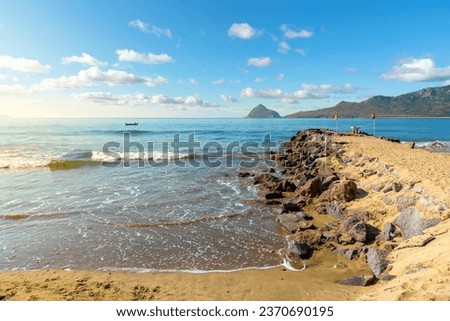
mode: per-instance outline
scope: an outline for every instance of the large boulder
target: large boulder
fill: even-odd
[[[359,193],[355,182],[350,180],[345,181],[341,181],[335,182],[331,185],[329,189],[322,193],[322,194],[319,198],[319,202],[330,202],[334,200],[348,202],[353,200],[357,197]]]
[[[370,248],[367,252],[367,262],[370,268],[376,277],[379,277],[387,268],[389,263],[388,262],[386,258],[388,253],[388,252],[374,248]]]
[[[296,212],[300,212],[301,210],[300,206],[298,204],[290,202],[286,203],[283,203],[282,206],[282,215],[283,213]]]
[[[352,238],[354,240],[360,242],[366,242],[367,238],[367,228],[366,224],[362,218],[358,215],[354,215],[344,219],[341,224],[340,229],[339,231],[346,234]]]
[[[321,180],[318,176],[314,178],[310,179],[304,186],[300,187],[299,194],[302,196],[311,197],[315,197],[319,195],[320,195],[321,191],[322,183],[321,185]]]
[[[315,228],[312,222],[308,221],[305,219],[305,215],[301,212],[298,212],[294,213],[289,213],[281,214],[277,216],[276,221],[278,223],[285,229],[290,233],[294,233],[299,230],[304,230],[312,228]]]
[[[397,216],[394,222],[400,229],[404,238],[407,239],[422,234],[424,230],[430,227],[434,226],[440,222],[440,218],[436,218],[427,220],[423,219],[420,215],[414,208],[408,208],[403,210],[399,216]]]
[[[300,242],[296,240],[289,240],[288,242],[288,246],[286,252],[287,256],[291,259],[308,259],[312,256],[313,252],[313,248],[306,242]]]

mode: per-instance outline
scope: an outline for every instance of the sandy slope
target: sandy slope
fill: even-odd
[[[414,207],[425,218],[440,217],[444,222],[425,231],[426,237],[419,236],[407,241],[401,239],[395,240],[401,244],[389,255],[389,259],[392,264],[392,269],[389,273],[396,276],[393,280],[380,282],[374,286],[367,288],[364,294],[359,297],[363,300],[450,300],[450,219],[450,154],[433,154],[425,150],[411,149],[408,145],[388,142],[368,137],[361,138],[351,137],[345,137],[339,139],[351,142],[347,146],[347,155],[357,159],[359,154],[367,155],[369,159],[363,160],[364,156],[360,157],[342,170],[358,177],[359,181],[358,185],[366,191],[368,195],[352,203],[351,208],[358,208],[367,209],[371,214],[371,223],[381,228],[385,222],[392,222],[399,212],[395,203],[391,205],[386,205],[382,198],[387,196],[394,201],[398,195],[407,195],[417,198],[417,203]],[[398,194],[393,191],[386,193],[375,191],[376,187],[390,181],[400,182],[404,187]],[[429,236],[436,238],[423,247],[417,247],[422,239]],[[368,169],[376,170],[377,174],[364,177],[363,172]]]

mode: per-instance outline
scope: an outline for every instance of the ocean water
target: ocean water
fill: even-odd
[[[418,147],[428,148],[436,152],[450,152],[450,119],[377,119],[374,124],[370,119],[341,119],[337,122],[328,119],[86,119],[10,119],[0,126],[0,270],[61,268],[107,270],[146,271],[197,271],[232,270],[256,267],[261,268],[280,265],[283,260],[277,251],[285,245],[285,238],[274,222],[275,210],[259,203],[258,189],[236,176],[243,166],[266,166],[261,152],[269,141],[276,146],[288,140],[299,130],[307,128],[328,128],[349,131],[351,126],[360,126],[363,131],[408,142],[413,140]],[[124,126],[126,121],[139,122],[139,126]]]

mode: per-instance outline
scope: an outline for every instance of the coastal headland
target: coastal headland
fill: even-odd
[[[56,270],[20,271],[0,271],[0,300],[444,300],[450,300],[450,176],[450,154],[439,154],[420,149],[413,149],[409,145],[369,136],[336,135],[331,130],[311,129],[297,133],[284,147],[284,153],[270,155],[275,167],[238,172],[244,183],[258,185],[262,202],[279,210],[278,215],[274,216],[274,224],[280,225],[280,233],[286,236],[286,248],[279,254],[285,259],[285,266],[272,269],[209,273],[136,273]]]

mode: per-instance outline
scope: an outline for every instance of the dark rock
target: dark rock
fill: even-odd
[[[347,251],[346,249],[345,256],[350,260],[352,260],[358,253],[359,252],[355,249],[348,249]]]
[[[289,240],[288,242],[288,246],[286,252],[287,256],[292,259],[308,259],[312,256],[313,252],[313,248],[309,244],[305,242],[301,242],[294,240]]]
[[[396,226],[389,222],[385,224],[383,228],[383,232],[381,234],[380,233],[378,238],[379,240],[388,241],[392,240],[396,235]]]
[[[357,215],[352,216],[348,217],[341,223],[340,232],[344,233],[351,237],[353,240],[361,242],[366,242],[367,238],[367,229],[366,224],[363,219],[359,216]]]
[[[291,201],[292,202],[301,208],[305,207],[307,203],[307,202],[306,198],[302,197],[302,196],[296,198]]]
[[[370,248],[367,252],[367,262],[370,268],[376,277],[377,277],[387,269],[389,263],[386,259],[388,253],[384,251],[374,248]]]
[[[282,213],[297,212],[301,211],[301,208],[296,204],[289,202],[287,203],[283,203],[282,206]]]
[[[247,177],[252,177],[256,174],[248,172],[247,172],[239,172],[238,175],[238,177],[244,178]]]
[[[381,232],[379,229],[369,224],[366,224],[367,235],[365,243],[371,243],[375,241],[380,234]]]
[[[315,177],[308,173],[303,172],[298,174],[297,174],[294,179],[294,183],[298,186],[302,186],[306,184],[311,178]]]
[[[399,192],[402,188],[403,187],[401,183],[394,182],[393,184],[392,182],[392,188],[395,192]]]
[[[293,183],[288,180],[282,180],[281,183],[281,190],[284,192],[294,192],[297,188],[297,186]]]
[[[326,213],[331,216],[341,221],[342,220],[344,219],[344,215],[342,206],[338,203],[334,202],[335,203],[327,203],[326,206]]]
[[[0,294],[0,301],[2,301],[6,299],[8,297],[6,295],[2,294]]]
[[[291,213],[281,214],[277,216],[276,221],[278,223],[285,229],[291,233],[294,233],[299,230],[304,230],[312,228],[314,229],[315,228],[313,224],[309,221],[306,221],[302,212],[299,212],[295,213]]]
[[[441,221],[439,218],[429,219],[431,220],[426,220],[421,217],[419,213],[418,214],[414,208],[408,208],[403,210],[399,216],[394,220],[394,224],[396,224],[400,229],[404,238],[408,239],[418,235],[422,234],[424,230],[437,224]]]
[[[305,185],[300,188],[300,195],[308,197],[315,197],[319,195],[320,195],[321,189],[321,180],[318,176],[314,178],[310,179]]]
[[[268,200],[277,199],[283,198],[283,194],[280,192],[270,192],[265,194],[265,198]]]
[[[254,177],[252,182],[253,182],[254,185],[266,183],[270,182],[273,183],[277,183],[281,180],[276,177],[270,174],[266,174],[261,174]]]
[[[265,204],[268,205],[280,205],[282,204],[281,201],[274,199],[268,199],[270,200],[266,200]]]
[[[350,277],[340,282],[343,285],[362,286],[366,286],[374,284],[376,280],[373,275],[369,276],[363,275],[358,275],[356,276]]]
[[[339,178],[336,174],[329,176],[323,179],[322,184],[322,190],[325,190],[329,188],[332,183],[339,180]]]
[[[398,196],[396,201],[398,210],[401,211],[416,204],[416,199],[413,197],[403,195],[399,195],[401,196]]]

